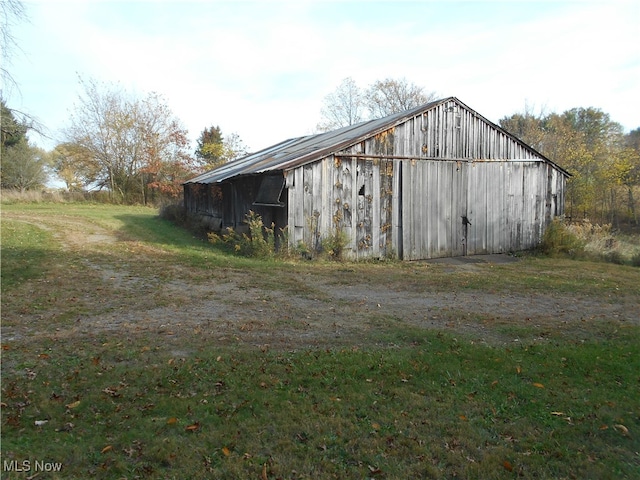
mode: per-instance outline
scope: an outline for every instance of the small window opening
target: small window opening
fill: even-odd
[[[262,181],[253,205],[264,206],[284,207],[285,203],[280,200],[280,197],[284,188],[285,180],[284,176],[265,176]]]
[[[358,195],[363,196],[365,195],[365,187],[363,184],[359,190]]]

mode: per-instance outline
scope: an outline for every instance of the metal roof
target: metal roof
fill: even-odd
[[[382,118],[363,122],[324,133],[289,139],[259,151],[235,160],[188,180],[185,184],[196,183],[208,184],[221,182],[230,178],[242,175],[258,174],[270,171],[288,170],[320,159],[334,153],[347,148],[381,132],[400,124],[408,119],[431,109],[443,103],[453,100],[467,108],[464,104],[454,97],[448,97]],[[557,167],[554,163],[511,135],[505,132],[516,141],[524,145],[545,160]],[[504,130],[482,117],[486,121],[502,131]]]

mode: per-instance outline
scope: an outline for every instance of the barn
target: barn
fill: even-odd
[[[195,177],[184,184],[184,200],[187,213],[198,216],[215,232],[226,228],[243,229],[246,214],[251,210],[261,215],[265,224],[287,229],[289,243],[315,248],[322,240],[339,232],[349,241],[342,256],[352,259],[393,257],[408,260],[520,251],[535,247],[541,240],[544,230],[553,218],[563,214],[567,171],[470,108],[454,96],[383,118],[368,121],[320,134],[289,139]]]

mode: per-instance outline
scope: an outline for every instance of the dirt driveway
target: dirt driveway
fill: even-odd
[[[52,232],[69,256],[69,265],[58,265],[47,278],[29,283],[3,296],[2,342],[47,337],[56,341],[83,336],[92,341],[146,335],[175,352],[188,354],[195,339],[213,345],[243,344],[264,348],[295,349],[313,347],[350,346],[355,348],[371,342],[392,343],[399,340],[393,335],[394,331],[410,332],[417,328],[446,330],[473,342],[497,345],[552,341],[557,335],[570,336],[578,341],[585,339],[601,324],[603,330],[639,324],[640,300],[637,295],[616,298],[530,289],[523,293],[512,289],[472,288],[455,287],[459,279],[472,278],[477,282],[496,265],[518,266],[519,258],[503,255],[449,259],[424,262],[406,271],[420,279],[436,276],[445,280],[448,287],[426,288],[421,282],[392,275],[385,279],[385,269],[394,269],[392,264],[376,267],[376,276],[362,279],[363,270],[348,264],[315,269],[292,266],[276,266],[271,274],[223,268],[197,273],[189,265],[173,263],[165,249],[118,237],[111,230],[74,218],[39,218],[3,213],[4,218],[33,223]],[[30,298],[39,299],[37,307]]]

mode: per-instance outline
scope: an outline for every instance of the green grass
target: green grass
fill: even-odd
[[[480,344],[463,332],[411,327],[392,316],[372,312],[365,318],[368,328],[348,346],[269,348],[218,340],[214,334],[185,330],[173,337],[157,330],[128,335],[104,330],[82,333],[75,324],[79,315],[148,308],[182,299],[164,298],[160,285],[177,280],[205,286],[242,271],[239,287],[258,288],[266,305],[275,298],[274,291],[317,298],[312,281],[302,285],[300,275],[344,286],[360,283],[416,292],[462,290],[479,295],[498,292],[526,295],[552,291],[575,298],[605,298],[607,302],[638,301],[639,269],[620,265],[529,257],[516,264],[487,266],[476,270],[452,272],[445,266],[422,263],[317,263],[264,261],[234,257],[158,218],[156,212],[147,208],[77,204],[2,205],[2,479],[24,479],[37,472],[9,472],[4,461],[61,462],[62,473],[43,473],[37,478],[84,479],[284,478],[289,479],[346,478],[580,478],[640,478],[640,327],[608,318],[578,326],[586,332],[577,337],[551,325],[550,341],[536,341],[540,328],[505,320],[491,327],[497,334],[523,339],[509,344]],[[65,247],[58,233],[92,230],[112,234],[119,240],[84,251]],[[132,292],[102,277],[96,265],[140,279]],[[12,327],[27,318],[40,333],[20,338],[11,335]],[[348,305],[334,304],[336,320],[344,324],[362,319],[343,316]],[[296,318],[283,318],[274,328],[295,329]],[[459,320],[457,312],[447,312],[447,319]]]
[[[28,280],[41,277],[48,258],[47,251],[54,248],[52,235],[37,226],[22,222],[8,221],[3,221],[1,225],[2,253],[2,290],[21,284]]]
[[[393,348],[380,348],[287,352],[263,352],[201,346],[196,355],[188,359],[167,355],[160,346],[142,346],[134,342],[98,343],[74,349],[58,344],[36,350],[24,348],[4,350],[3,361],[15,364],[17,374],[3,377],[3,457],[20,460],[32,458],[54,459],[64,464],[64,478],[119,478],[133,476],[148,478],[259,478],[266,464],[268,478],[362,478],[379,475],[389,478],[509,478],[515,475],[542,478],[634,478],[638,472],[638,378],[637,331],[629,330],[606,342],[556,346],[525,345],[512,349],[472,345],[441,333],[418,331],[402,332],[413,340]],[[49,420],[44,426],[33,426],[36,420]]]

